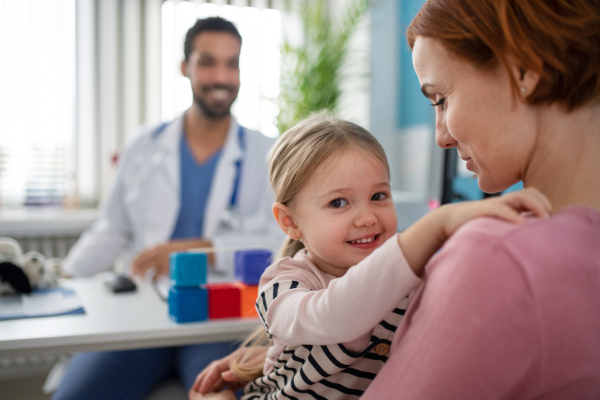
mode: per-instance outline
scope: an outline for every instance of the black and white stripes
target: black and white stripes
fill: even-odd
[[[398,307],[386,316],[384,320],[374,327],[369,343],[360,353],[350,351],[341,344],[322,346],[303,345],[285,348],[277,360],[271,373],[257,379],[246,386],[242,400],[308,399],[334,400],[339,399],[358,399],[366,389],[387,360],[392,337],[403,316],[406,305],[404,300],[402,307]],[[283,281],[276,283],[261,294],[257,300],[256,305],[259,315],[268,332],[269,328],[266,324],[266,315],[269,305],[276,297],[289,290],[309,288],[296,281]]]

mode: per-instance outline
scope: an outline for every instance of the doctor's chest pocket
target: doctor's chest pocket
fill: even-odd
[[[170,178],[165,169],[160,167],[157,163],[152,163],[145,167],[140,167],[136,174],[132,173],[123,179],[122,195],[126,213],[132,224],[137,225],[142,224],[145,226],[137,226],[138,229],[146,229],[151,228],[158,223],[162,227],[164,219],[171,220],[173,214],[177,212],[179,205],[179,199],[180,193],[176,188],[172,178]]]

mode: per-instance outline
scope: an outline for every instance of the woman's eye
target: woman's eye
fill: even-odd
[[[371,200],[376,201],[380,201],[384,200],[388,197],[386,193],[379,192],[379,193],[374,194],[371,199]]]
[[[445,108],[445,104],[446,98],[441,98],[441,99],[436,102],[437,103],[432,104],[433,107],[442,106],[440,107],[443,111]]]
[[[335,208],[340,208],[347,205],[349,203],[345,200],[340,198],[339,199],[335,199],[330,202],[329,205],[330,207]]]

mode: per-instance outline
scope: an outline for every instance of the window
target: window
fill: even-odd
[[[75,114],[75,0],[21,0],[21,1],[0,1],[0,94],[0,194],[0,202],[3,207],[26,205],[47,205],[62,204],[63,198],[67,193],[73,166],[69,155],[73,153]]]

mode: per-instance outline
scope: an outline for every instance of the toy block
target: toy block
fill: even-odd
[[[206,289],[197,287],[193,288],[179,287],[171,287],[168,298],[169,317],[176,322],[181,323],[207,320],[208,316],[208,292]]]
[[[229,318],[240,317],[241,313],[240,309],[241,303],[241,292],[236,282],[226,282],[224,283],[208,283],[206,287],[208,291],[208,314],[210,319]]]
[[[246,318],[257,318],[258,316],[255,306],[255,303],[258,296],[258,285],[248,285],[242,282],[235,282],[240,289],[241,296],[240,301],[241,317]]]
[[[271,252],[267,250],[244,250],[235,252],[235,278],[240,281],[249,285],[257,285],[263,272],[271,263]]]
[[[203,285],[207,282],[207,255],[202,253],[174,252],[170,254],[170,275],[171,285],[177,287],[196,287]]]

